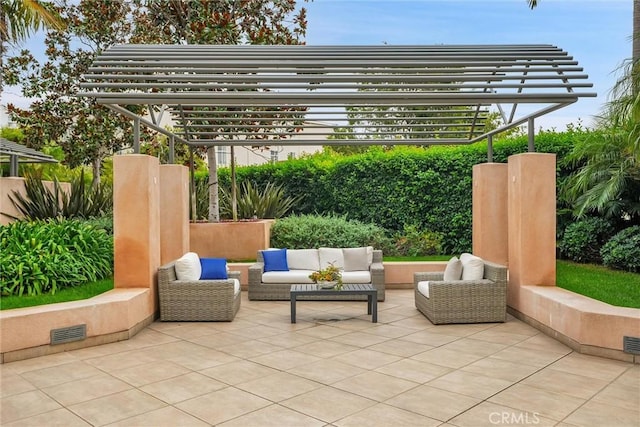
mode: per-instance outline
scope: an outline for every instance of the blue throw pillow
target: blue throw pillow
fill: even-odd
[[[202,266],[201,280],[220,280],[228,278],[227,271],[227,264],[226,259],[222,258],[200,258],[201,268]]]
[[[278,249],[276,250],[266,250],[262,251],[264,262],[264,272],[275,271],[289,271],[287,262],[286,249]]]

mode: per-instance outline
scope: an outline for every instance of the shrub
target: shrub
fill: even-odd
[[[15,191],[9,197],[12,202],[18,210],[27,220],[40,220],[52,218],[87,218],[100,216],[112,210],[113,202],[111,188],[104,184],[96,188],[86,185],[83,171],[72,180],[69,192],[64,191],[56,178],[53,182],[53,189],[46,188],[39,174],[27,174],[25,178],[25,191],[26,197]]]
[[[0,275],[0,291],[2,295],[36,295],[49,292],[53,294],[60,288],[79,285],[88,282],[110,277],[113,272],[113,239],[104,231],[76,220],[48,220],[32,222],[19,221],[5,226],[0,226],[0,264],[2,271]]]
[[[240,190],[237,195],[237,218],[244,219],[258,218],[262,219],[267,218],[271,219],[280,218],[286,214],[295,204],[301,198],[286,196],[282,186],[268,182],[262,191],[250,182],[246,181],[241,186]],[[232,211],[232,201],[230,192],[220,186],[220,217],[229,219],[233,218]]]
[[[404,231],[395,235],[395,251],[388,254],[392,256],[422,256],[440,254],[442,249],[442,234],[430,231],[420,230],[415,225],[405,226]]]
[[[277,220],[271,228],[271,243],[272,247],[301,248],[334,247],[351,247],[372,246],[377,249],[388,247],[389,241],[383,229],[373,224],[369,224],[354,220],[349,220],[342,216],[330,215],[295,215]]]
[[[624,270],[632,272],[640,272],[640,226],[632,226],[619,232],[610,239],[601,249],[601,254],[604,265],[612,268]]]
[[[613,228],[608,221],[602,218],[592,217],[572,223],[568,225],[560,242],[559,247],[561,255],[571,260],[582,263],[601,263],[600,248],[607,242],[614,232]]]

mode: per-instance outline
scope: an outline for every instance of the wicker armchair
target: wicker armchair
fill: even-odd
[[[484,277],[480,280],[473,280],[443,281],[443,273],[414,273],[414,280],[415,302],[416,308],[434,324],[463,323],[505,322],[506,316],[507,268],[501,265],[484,261]],[[428,298],[417,289],[419,281],[429,281],[429,294]]]
[[[232,321],[240,307],[241,296],[239,292],[234,294],[234,279],[240,279],[240,272],[230,271],[228,280],[208,280],[182,281],[177,279],[174,264],[173,262],[158,268],[158,288],[160,307],[160,320],[165,321]]]

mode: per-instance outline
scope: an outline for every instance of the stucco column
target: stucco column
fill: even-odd
[[[508,195],[509,277],[509,305],[518,308],[518,287],[525,285],[543,285],[556,286],[556,154],[536,153],[525,153],[508,157]]]
[[[178,258],[189,251],[189,181],[188,168],[184,166],[173,164],[160,165],[160,226],[161,264],[165,264]]]
[[[504,265],[508,265],[508,188],[507,184],[508,172],[508,165],[504,163],[485,163],[473,165],[472,215],[473,219],[472,231],[473,254],[489,261]]]
[[[119,288],[129,288],[133,287],[154,288],[155,275],[160,264],[160,218],[159,214],[160,184],[159,162],[157,158],[145,155],[133,154],[131,155],[114,156],[113,164],[114,170],[114,246],[115,258],[114,287]]]

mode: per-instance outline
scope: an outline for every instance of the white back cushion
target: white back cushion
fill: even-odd
[[[448,262],[445,269],[443,279],[445,281],[450,281],[461,280],[463,271],[462,262],[458,258],[454,256]]]
[[[201,275],[201,266],[200,262],[199,257],[196,253],[192,252],[188,252],[182,256],[182,257],[175,261],[175,267],[176,275],[178,280],[199,280]]]
[[[484,263],[482,259],[478,257],[468,253],[464,253],[460,256],[460,260],[462,263],[463,270],[462,271],[462,280],[479,280],[483,278],[484,272]]]
[[[320,263],[317,249],[287,249],[287,262],[289,269],[310,270],[316,271],[320,269]]]
[[[368,252],[366,247],[361,247],[359,248],[343,248],[344,268],[345,271],[368,271],[371,263],[368,257]]]
[[[331,263],[335,266],[341,269],[344,269],[344,261],[343,252],[341,248],[322,248],[321,246],[318,250],[320,265],[320,269],[324,269]]]

